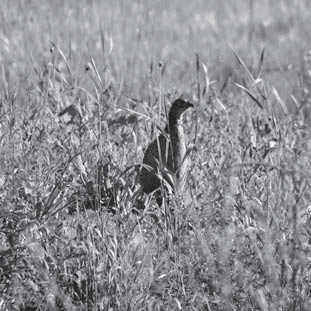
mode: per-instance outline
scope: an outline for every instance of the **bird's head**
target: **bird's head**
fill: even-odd
[[[189,108],[193,108],[194,106],[193,104],[180,98],[176,100],[175,100],[169,112],[169,119],[174,119],[179,120],[182,116],[185,111]]]

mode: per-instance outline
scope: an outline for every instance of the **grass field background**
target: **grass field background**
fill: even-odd
[[[302,310],[311,310],[311,268],[310,253],[311,223],[311,139],[310,120],[311,57],[310,48],[311,10],[309,1],[191,1],[72,1],[2,0],[0,11],[0,264],[0,310]],[[171,196],[160,209],[152,198],[141,194],[138,173],[144,150],[157,133],[156,125],[164,126],[165,111],[173,100],[181,96],[189,98],[196,108],[186,113],[184,122],[189,144],[191,163],[185,191]]]

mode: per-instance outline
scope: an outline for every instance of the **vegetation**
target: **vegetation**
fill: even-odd
[[[311,230],[311,116],[310,112],[311,66],[310,42],[311,10],[309,1],[209,1],[111,1],[73,1],[1,0],[0,65],[0,310],[311,310],[311,267],[310,252]],[[138,174],[144,151],[163,122],[168,103],[182,95],[190,99],[196,106],[185,118],[191,161],[186,191],[169,196],[160,209],[153,198],[141,194]]]

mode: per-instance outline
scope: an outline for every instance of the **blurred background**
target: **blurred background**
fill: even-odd
[[[194,79],[196,67],[195,54],[198,54],[202,62],[207,66],[211,80],[222,81],[233,71],[236,79],[239,75],[238,66],[230,46],[236,51],[250,69],[258,64],[263,48],[265,48],[265,79],[276,87],[281,95],[287,97],[299,87],[299,78],[302,56],[310,46],[311,13],[309,1],[300,0],[290,1],[285,0],[277,1],[264,0],[260,1],[247,0],[227,1],[208,0],[184,1],[176,0],[136,1],[88,0],[76,1],[72,0],[62,1],[17,0],[13,2],[8,0],[2,0],[0,11],[1,30],[0,35],[0,58],[3,83],[9,81],[14,85],[18,80],[20,84],[33,74],[33,66],[38,64],[50,54],[51,41],[62,50],[76,74],[82,76],[85,64],[89,61],[89,54],[95,59],[98,66],[108,66],[113,79],[118,83],[123,79],[126,93],[132,97],[143,98],[149,92],[150,82],[150,72],[156,70],[159,62],[166,64],[165,86],[185,90]]]

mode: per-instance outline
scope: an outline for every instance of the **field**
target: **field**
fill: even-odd
[[[173,0],[140,1],[88,0],[75,1],[1,0],[0,14],[0,310],[206,310],[210,311],[249,310],[311,310],[311,49],[311,2],[302,0],[259,1]],[[190,100],[196,107],[184,115],[184,123],[191,162],[185,189],[169,195],[165,192],[162,207],[157,206],[154,196],[141,193],[139,171],[145,149],[165,124],[165,112],[173,101],[181,96]]]

